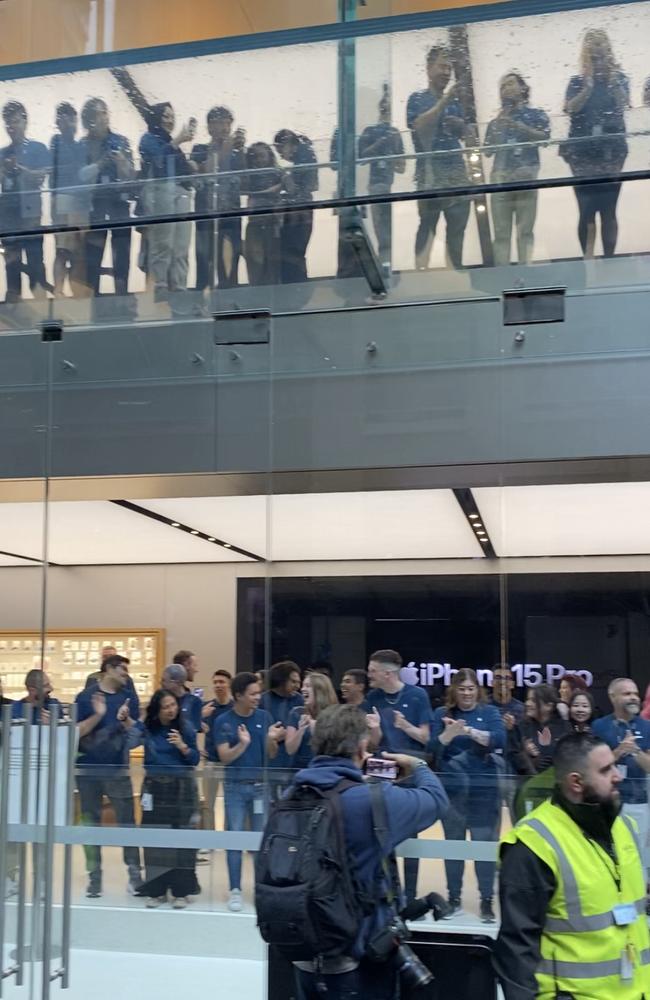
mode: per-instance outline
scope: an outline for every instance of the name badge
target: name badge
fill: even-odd
[[[628,949],[627,949],[622,952],[621,959],[621,968],[620,977],[622,981],[628,982],[633,980],[634,976],[634,967],[631,956]]]
[[[264,815],[264,799],[254,799],[253,804],[253,815]]]
[[[627,926],[635,922],[637,918],[637,913],[636,908],[633,904],[630,903],[626,904],[619,904],[614,907],[612,912],[616,926]]]
[[[153,797],[151,793],[143,793],[141,797],[141,807],[143,812],[149,812],[153,811]]]

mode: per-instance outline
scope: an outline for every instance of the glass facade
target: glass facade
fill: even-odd
[[[397,848],[408,898],[438,892],[454,904],[450,920],[412,920],[408,938],[436,973],[435,995],[497,997],[488,959],[499,919],[496,861],[498,836],[551,792],[553,749],[562,733],[600,719],[614,746],[624,737],[608,719],[610,681],[624,676],[646,695],[650,564],[647,376],[648,357],[649,2],[542,10],[522,2],[440,9],[413,3],[241,5],[229,13],[195,3],[186,18],[143,2],[6,3],[2,7],[0,192],[0,668],[3,696],[0,756],[0,995],[44,998],[61,988],[102,999],[127,986],[164,999],[184,988],[191,967],[206,985],[247,1000],[296,996],[291,967],[267,951],[255,924],[253,865],[268,810],[310,758],[312,729],[320,711],[341,699],[379,710],[383,747],[412,750],[438,775],[452,803],[448,814]],[[403,662],[395,690],[366,691],[368,662],[374,650],[397,650]],[[647,777],[631,763],[624,776],[624,801],[648,835]],[[475,737],[443,738],[457,719],[468,719]],[[645,706],[633,736],[650,752]]]

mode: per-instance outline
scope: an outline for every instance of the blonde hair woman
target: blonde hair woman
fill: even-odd
[[[569,138],[560,145],[560,152],[576,177],[612,176],[621,172],[628,152],[624,112],[629,105],[629,81],[616,62],[610,40],[606,32],[600,29],[591,29],[584,35],[580,59],[581,74],[571,77],[566,93],[564,111],[570,118]],[[616,211],[621,182],[615,180],[607,183],[574,187],[579,209],[578,235],[584,258],[593,258],[596,238],[596,218],[600,215],[600,228],[604,257],[614,256],[618,234]]]
[[[312,758],[311,739],[316,720],[321,712],[329,706],[338,704],[336,693],[330,679],[322,673],[310,672],[304,678],[301,691],[304,699],[304,706],[297,706],[290,712],[286,730],[285,746],[287,753],[293,757],[292,766],[298,768],[306,766]]]

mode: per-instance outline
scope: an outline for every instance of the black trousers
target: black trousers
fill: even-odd
[[[38,285],[45,290],[46,284],[46,279],[43,250],[43,235],[26,237],[19,236],[6,238],[2,241],[5,252],[5,259],[7,294],[8,301],[16,301],[21,295],[23,264],[23,256],[26,263],[25,269],[28,276],[30,288],[33,292]],[[40,219],[27,220],[23,219],[14,228],[34,229],[40,227]]]
[[[614,255],[618,236],[617,205],[621,187],[620,182],[574,187],[579,210],[578,235],[583,254],[587,252],[589,228],[595,226],[596,216],[600,214],[601,228],[601,235],[604,256],[609,257]]]
[[[129,217],[128,209],[123,203],[113,205],[109,204],[101,207],[94,206],[91,218],[91,223],[106,223],[106,228],[91,230],[85,236],[86,283],[95,295],[99,295],[102,262],[109,230],[111,234],[114,282],[116,295],[123,296],[127,294],[130,265],[131,241],[131,227],[111,229],[110,223],[114,221],[123,221]]]
[[[241,219],[234,218],[215,221],[202,221],[196,223],[196,289],[202,291],[215,286],[215,268],[219,288],[235,288],[238,283],[238,268],[242,250]]]
[[[313,227],[313,209],[306,209],[285,214],[283,220],[280,232],[280,267],[281,279],[282,283],[302,282],[307,280],[306,253]]]
[[[144,848],[145,880],[139,891],[140,896],[157,897],[164,896],[168,889],[175,898],[198,894],[200,890],[195,873],[196,853],[194,849],[158,846]],[[186,829],[192,827],[192,819],[197,811],[194,777],[189,775],[187,778],[147,777],[143,789],[151,798],[152,808],[142,811],[142,826],[171,829]]]

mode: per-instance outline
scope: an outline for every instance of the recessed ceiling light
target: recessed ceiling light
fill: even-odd
[[[223,547],[228,549],[232,547],[230,543],[223,543]]]
[[[483,537],[479,539],[483,544],[487,544],[488,542],[488,541],[487,537]]]
[[[214,542],[217,540],[213,537],[208,537],[208,539],[206,539],[210,542]]]
[[[198,535],[199,533],[200,532],[196,529],[192,529],[190,533],[193,535]]]
[[[486,209],[485,205],[479,203],[476,207],[476,211],[480,213],[485,213]]]
[[[479,521],[475,521],[474,524],[474,528],[478,530],[478,529],[483,528],[483,526],[481,522]]]
[[[469,513],[469,518],[473,520],[478,518],[479,515],[474,513],[470,514]]]
[[[181,527],[179,526],[181,525],[177,522],[171,522],[171,526],[175,528]]]

